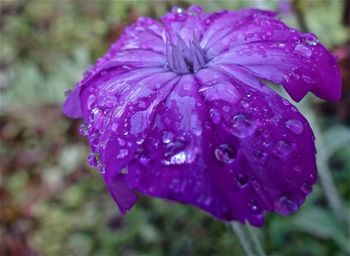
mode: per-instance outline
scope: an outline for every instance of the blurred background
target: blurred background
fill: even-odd
[[[0,255],[198,255],[242,255],[241,246],[230,226],[216,220],[204,213],[191,207],[143,197],[126,217],[122,217],[110,197],[98,172],[87,167],[88,144],[78,133],[79,121],[73,121],[63,116],[60,109],[65,96],[64,91],[73,87],[88,67],[92,63],[107,50],[110,43],[117,39],[125,27],[141,15],[158,18],[175,5],[185,8],[194,3],[202,5],[207,11],[223,9],[235,9],[247,6],[275,10],[285,23],[305,31],[312,31],[338,58],[343,76],[343,96],[339,102],[331,103],[318,100],[311,96],[307,97],[299,107],[310,120],[317,138],[320,179],[300,211],[288,218],[268,213],[265,227],[256,231],[268,255],[350,255],[349,241],[350,165],[350,78],[349,1],[336,0],[280,1],[239,1],[235,0],[219,1],[110,1],[56,0],[8,1],[0,0],[0,89],[1,93],[0,106],[0,171],[1,175],[0,192],[1,207],[0,212],[1,231]]]

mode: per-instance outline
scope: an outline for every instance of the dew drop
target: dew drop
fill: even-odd
[[[310,33],[306,33],[304,39],[306,44],[307,44],[311,46],[316,46],[318,44],[318,40],[316,36],[314,34]]]
[[[312,49],[311,49],[303,44],[297,44],[296,47],[295,47],[293,52],[294,52],[300,55],[301,56],[308,58],[310,58],[312,54]]]
[[[301,168],[299,165],[296,165],[293,170],[296,172],[299,172],[297,173],[301,172],[302,169]]]
[[[281,157],[283,157],[287,156],[290,152],[291,149],[290,148],[289,144],[285,141],[282,140],[278,142],[277,143],[275,150],[276,148],[276,154]]]
[[[95,95],[91,94],[88,98],[87,103],[87,107],[90,111],[92,109],[94,104],[96,100],[96,99]]]
[[[112,123],[111,128],[112,131],[115,132],[117,131],[117,127],[118,127],[117,123]]]
[[[164,144],[168,144],[172,141],[174,136],[172,132],[166,131],[163,132],[162,140]]]
[[[287,100],[283,98],[282,97],[282,101],[283,105],[288,106],[291,104],[287,101],[289,100]]]
[[[233,135],[234,135],[241,138],[249,136],[253,134],[256,128],[254,124],[244,115],[242,114],[238,114],[240,115],[236,115],[233,119],[232,126],[232,131]]]
[[[249,180],[246,176],[242,174],[238,174],[235,178],[235,181],[238,186],[238,187],[242,188],[246,187],[249,181]]]
[[[190,147],[186,148],[184,143],[182,142],[172,142],[167,145],[167,147],[168,151],[164,154],[164,158],[161,162],[165,165],[178,165],[187,163],[188,164],[193,162],[196,158],[198,151],[196,148],[192,148]]]
[[[121,169],[120,169],[119,173],[122,175],[126,175],[128,173],[128,169],[129,168],[125,167]]]
[[[261,212],[261,210],[259,206],[253,201],[249,203],[249,208],[251,212],[251,213],[256,214],[262,213]]]
[[[297,211],[299,207],[297,203],[291,200],[286,196],[281,196],[275,204],[276,211],[281,214],[284,215],[288,215],[293,213]]]
[[[121,159],[125,158],[128,154],[128,149],[121,149],[118,154],[117,157],[117,159]]]
[[[72,90],[69,89],[69,90],[64,91],[64,96],[67,97],[72,93]]]
[[[125,140],[121,139],[122,138],[117,138],[117,139],[119,146],[123,147],[123,145],[124,147],[126,143]]]
[[[228,164],[232,163],[235,159],[237,155],[237,153],[236,148],[230,147],[230,146],[226,144],[222,144],[217,148],[215,150],[215,156],[217,160],[226,164]]]
[[[223,109],[224,112],[228,113],[230,111],[230,107],[228,106],[224,106]]]
[[[309,194],[312,190],[312,186],[310,184],[306,183],[304,183],[301,188],[301,190],[305,195]]]
[[[97,168],[101,174],[104,174],[105,172],[105,167],[102,163],[98,163],[97,166]]]
[[[145,140],[141,137],[137,139],[136,142],[137,145],[141,145],[144,141]]]
[[[310,179],[312,183],[316,182],[317,178],[317,175],[312,173],[312,174],[309,175]]]
[[[97,146],[99,141],[99,138],[97,134],[95,133],[90,136],[89,137],[90,144],[93,146]]]
[[[184,151],[182,151],[174,155],[170,158],[170,164],[182,164],[186,162],[186,157],[187,159],[186,152]]]
[[[171,11],[173,12],[171,13],[179,14],[183,12],[183,9],[179,7],[175,6],[173,7],[172,7]]]
[[[89,165],[94,168],[95,166],[96,168],[99,163],[99,154],[97,153],[91,152],[93,153],[90,153],[87,160]]]
[[[298,135],[300,135],[303,131],[303,125],[301,121],[293,119],[291,119],[285,122],[285,126],[292,132]]]
[[[219,111],[216,109],[212,108],[211,110],[210,108],[209,114],[211,119],[214,124],[218,124],[220,121],[221,117]]]
[[[197,136],[201,136],[202,134],[202,129],[199,125],[198,127],[194,127],[192,130],[192,133]]]
[[[302,75],[302,77],[301,77],[304,82],[308,83],[312,83],[313,82],[312,78],[306,75]]]
[[[148,165],[150,160],[147,156],[143,155],[141,155],[138,159],[140,164],[144,166]]]
[[[79,132],[81,136],[85,136],[84,137],[88,135],[88,126],[85,124],[81,124],[79,128]]]

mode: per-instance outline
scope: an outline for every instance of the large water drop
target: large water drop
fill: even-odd
[[[291,119],[285,122],[285,126],[292,132],[298,135],[302,133],[303,131],[303,125],[301,121],[293,119]]]
[[[249,118],[248,118],[243,114],[238,114],[233,118],[232,125],[232,134],[236,136],[242,138],[249,136],[253,134],[256,128],[254,124],[254,122],[253,124]]]
[[[226,164],[228,164],[232,163],[235,159],[237,155],[237,152],[235,147],[232,147],[226,144],[222,144],[217,148],[215,150],[215,156],[217,160]]]

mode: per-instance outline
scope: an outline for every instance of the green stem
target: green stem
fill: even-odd
[[[254,229],[247,223],[243,225],[232,221],[231,225],[234,231],[237,235],[239,239],[241,245],[246,255],[250,256],[251,255],[257,255],[264,256],[266,255]]]
[[[231,222],[231,225],[234,231],[238,237],[240,243],[244,251],[247,256],[254,255],[253,251],[252,251],[249,243],[241,224],[235,222]]]
[[[256,232],[255,231],[253,227],[248,224],[247,223],[247,227],[248,233],[250,236],[255,247],[258,254],[259,255],[265,256],[266,255],[262,246],[260,242]]]

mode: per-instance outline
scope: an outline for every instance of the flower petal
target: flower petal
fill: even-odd
[[[165,15],[161,19],[166,29],[168,38],[175,45],[179,37],[183,39],[187,43],[195,39],[200,39],[203,35],[204,29],[206,26],[204,20],[208,15],[202,11],[204,10],[199,6],[192,6],[186,10],[183,10],[180,8],[175,7],[172,12]]]
[[[255,14],[246,19],[246,23],[238,28],[232,24],[232,31],[228,32],[219,40],[214,44],[208,45],[207,51],[208,57],[212,59],[208,66],[214,66],[223,65],[230,69],[233,65],[243,67],[258,78],[268,80],[274,83],[282,84],[288,93],[294,100],[299,101],[305,96],[308,91],[313,92],[318,97],[329,100],[339,100],[341,92],[341,81],[339,71],[335,57],[330,54],[325,47],[318,42],[316,36],[310,33],[303,33],[289,28],[283,23],[268,15],[259,14]]]
[[[274,211],[284,215],[294,213],[304,200],[316,178],[315,151],[312,132],[307,122],[296,109],[266,86],[263,92],[248,87],[240,81],[234,80],[216,71],[204,70],[197,74],[198,80],[189,75],[183,76],[161,105],[157,108],[153,122],[148,123],[141,143],[133,148],[134,154],[123,163],[128,170],[122,172],[129,187],[142,193],[190,204],[200,208],[221,219],[230,220],[248,221],[257,226],[263,225],[263,211]],[[113,150],[115,156],[117,151]]]
[[[85,73],[83,79],[76,86],[76,88],[66,100],[62,111],[68,116],[73,118],[77,118],[81,117],[81,112],[79,109],[80,103],[79,98],[81,91],[81,87],[85,87],[88,81],[108,69],[124,66],[125,69],[133,69],[141,67],[162,67],[165,63],[165,30],[162,24],[152,19],[145,17],[140,17],[134,24],[126,28],[123,34],[110,48],[105,55],[98,59],[95,65],[90,67]]]
[[[141,143],[155,114],[155,109],[170,91],[178,76],[172,72],[166,72],[162,69],[157,70],[153,69],[147,70],[141,69],[119,76],[112,76],[109,80],[103,81],[99,80],[91,82],[100,85],[91,92],[91,88],[84,91],[83,96],[88,99],[87,102],[83,102],[85,116],[83,117],[88,126],[89,140],[93,154],[97,155],[100,166],[97,166],[103,174],[106,183],[123,214],[126,212],[136,200],[135,196],[128,185],[125,185],[123,173],[127,164],[134,156],[137,145]],[[88,98],[84,93],[91,94]],[[89,102],[91,96],[95,99]]]

